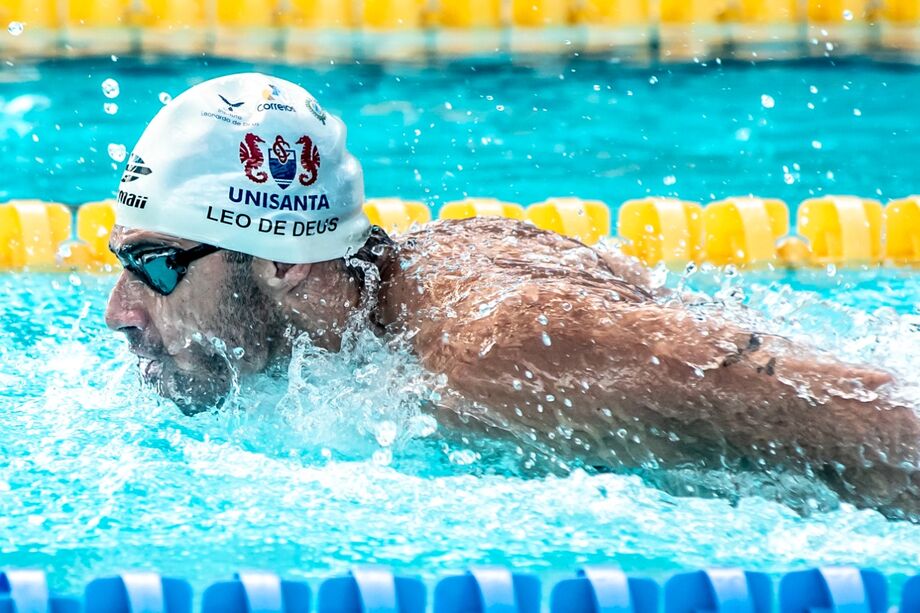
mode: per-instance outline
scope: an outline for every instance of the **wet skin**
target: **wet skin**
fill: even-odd
[[[653,296],[646,288],[645,270],[615,252],[601,253],[572,240],[509,220],[479,219],[435,222],[400,239],[398,253],[382,266],[377,309],[373,316],[382,334],[406,336],[427,371],[446,374],[449,388],[436,412],[440,422],[471,432],[511,432],[517,439],[589,466],[681,468],[745,467],[760,470],[786,469],[823,479],[844,499],[892,515],[920,519],[920,422],[914,409],[894,401],[892,376],[874,368],[844,364],[787,340],[740,327],[710,311]],[[218,254],[198,261],[172,297],[157,297],[124,273],[113,292],[106,318],[111,326],[126,333],[135,348],[168,347],[163,370],[192,378],[198,369],[219,380],[220,364],[186,339],[197,330],[232,338],[247,350],[240,371],[257,372],[290,351],[288,328],[309,334],[316,343],[335,350],[349,310],[357,308],[360,293],[337,262],[289,266],[254,259],[251,274],[265,311],[264,323],[231,326],[213,320],[229,266]],[[113,247],[139,240],[161,240],[162,235],[115,229]],[[160,379],[161,394],[171,395]]]

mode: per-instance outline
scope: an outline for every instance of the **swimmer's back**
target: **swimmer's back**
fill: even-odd
[[[398,271],[391,275],[389,309],[394,308],[393,297],[411,312],[425,311],[425,317],[452,318],[459,308],[467,312],[472,305],[485,316],[500,303],[512,298],[538,300],[537,294],[545,294],[543,305],[554,296],[567,299],[592,297],[615,302],[645,301],[650,296],[638,286],[623,279],[631,277],[640,282],[638,267],[555,233],[541,230],[528,223],[502,218],[473,218],[462,220],[442,220],[428,224],[418,231],[399,237]]]

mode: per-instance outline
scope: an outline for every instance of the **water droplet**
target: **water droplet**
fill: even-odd
[[[172,98],[170,94],[166,92],[160,92],[159,96],[158,97],[160,102],[165,105],[169,103],[172,99]]]
[[[545,346],[551,346],[552,342],[550,337],[546,332],[542,332],[542,341]]]
[[[388,448],[380,449],[374,452],[372,456],[372,460],[375,465],[382,466],[389,466],[392,462],[392,450]]]
[[[664,176],[663,181],[664,185],[670,186],[675,184],[677,181],[676,177],[673,175],[669,175],[665,177]]]
[[[837,268],[836,265],[832,264],[828,264],[826,268],[826,273],[828,277],[832,277],[836,276],[837,272]]]
[[[453,450],[448,454],[448,458],[451,463],[459,465],[469,465],[476,461],[476,455],[474,451],[463,449],[465,450]]]
[[[785,173],[784,176],[784,182],[789,185],[792,185],[795,181],[795,179],[793,175],[789,173]]]
[[[775,99],[771,96],[764,93],[761,97],[761,103],[764,108],[774,108],[775,104]]]
[[[547,402],[554,402],[555,400],[555,396],[551,394],[547,394],[545,398]]]
[[[660,359],[656,356],[652,356],[650,360],[650,362],[654,365],[660,365]]]
[[[16,21],[11,21],[8,26],[8,30],[9,34],[13,36],[17,36],[21,35],[24,29],[24,25],[20,22]]]
[[[649,82],[652,86],[653,85],[657,84],[659,80],[658,80],[657,76],[654,76],[654,75],[649,78]]]
[[[108,102],[103,105],[105,113],[110,114],[108,115],[113,115],[117,113],[119,108],[117,104],[112,102]]]
[[[123,144],[110,143],[108,146],[107,151],[110,158],[117,162],[122,162],[126,157],[126,148]]]
[[[852,11],[848,9],[847,9],[843,11],[843,18],[847,21],[852,21],[854,16]]]
[[[736,140],[743,142],[747,142],[750,138],[751,134],[751,130],[748,128],[740,128],[735,132],[735,136]]]
[[[572,305],[568,302],[564,302],[561,304],[563,311],[568,312],[572,310]]]
[[[858,117],[862,115],[861,109],[855,108],[853,110],[853,115]]]
[[[546,326],[547,325],[549,320],[548,319],[544,314],[540,314],[537,319],[540,324],[544,326]]]
[[[243,358],[245,354],[245,349],[242,347],[236,347],[232,349],[232,354],[234,358],[238,360]]]
[[[120,88],[118,82],[112,78],[108,78],[103,81],[101,86],[103,93],[107,98],[112,99],[118,97],[120,92]]]
[[[816,94],[818,93],[818,89],[816,86],[812,85],[813,86],[810,86],[809,90],[812,94]]]
[[[512,386],[514,390],[520,391],[522,388],[522,384],[520,380],[516,379],[515,378],[512,382]]]
[[[812,148],[817,149],[821,149],[822,145],[821,141],[815,140],[814,139],[811,143]]]
[[[374,434],[378,444],[384,447],[390,447],[395,441],[398,433],[398,429],[394,421],[386,420],[376,424]]]

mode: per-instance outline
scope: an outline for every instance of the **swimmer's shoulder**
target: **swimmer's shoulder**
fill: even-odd
[[[541,256],[555,256],[574,250],[591,250],[580,242],[549,231],[542,230],[527,222],[513,219],[495,217],[437,220],[399,238],[399,242],[405,253],[413,255],[419,253],[443,259],[455,257],[497,260],[497,264],[502,265],[507,257],[520,257],[524,259],[537,259]]]

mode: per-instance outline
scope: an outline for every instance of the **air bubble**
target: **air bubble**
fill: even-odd
[[[761,105],[765,108],[769,109],[774,108],[775,104],[775,99],[771,96],[764,93],[761,97]]]
[[[166,92],[160,92],[158,98],[161,103],[161,104],[165,105],[171,102],[172,98],[170,94]]]
[[[545,346],[551,346],[552,342],[550,337],[546,332],[542,332],[542,341]]]
[[[22,34],[24,30],[24,26],[21,22],[15,21],[11,21],[8,26],[8,31],[10,35],[14,36],[18,36]]]
[[[115,103],[108,102],[104,103],[103,107],[106,114],[112,115],[117,114],[119,106]]]
[[[853,12],[848,9],[843,11],[843,16],[844,20],[848,21],[852,21],[854,17]]]
[[[112,99],[118,97],[120,93],[120,89],[119,85],[117,81],[111,78],[106,78],[103,82],[101,86],[103,93],[107,98]]]
[[[664,176],[663,181],[664,185],[670,186],[675,184],[677,182],[677,178],[673,175],[669,175],[665,177]]]

